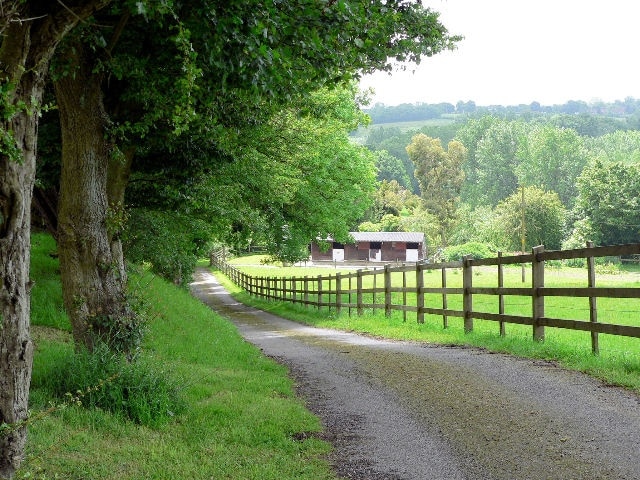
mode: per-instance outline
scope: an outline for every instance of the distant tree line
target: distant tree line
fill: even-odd
[[[435,104],[423,103],[410,104],[406,103],[394,106],[389,106],[379,103],[364,110],[370,117],[374,125],[389,123],[428,120],[451,117],[453,115],[469,115],[473,116],[496,115],[511,118],[521,118],[530,119],[542,116],[582,116],[576,123],[584,127],[587,117],[597,124],[609,124],[614,125],[619,129],[640,129],[640,100],[628,97],[623,100],[619,100],[609,103],[598,101],[590,103],[572,100],[562,104],[547,106],[535,101],[529,104],[523,104],[508,106],[498,105],[478,106],[472,101],[458,101],[455,105],[444,102]],[[603,134],[592,128],[591,132],[583,134],[595,135]],[[572,123],[571,118],[564,117],[565,122]]]

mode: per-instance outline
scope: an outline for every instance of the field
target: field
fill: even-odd
[[[337,317],[334,311],[322,310],[287,304],[260,301],[243,297],[243,301],[250,301],[260,306],[313,325],[363,332],[378,336],[438,343],[471,345],[501,352],[556,361],[567,367],[588,372],[609,382],[640,390],[640,339],[599,334],[600,356],[592,356],[590,333],[547,327],[544,343],[532,342],[532,327],[507,323],[505,337],[500,337],[498,324],[492,321],[474,320],[474,333],[464,334],[462,318],[449,317],[445,329],[442,316],[426,315],[424,324],[416,324],[414,313],[408,312],[405,318],[402,312],[394,311],[388,319],[381,310],[367,311],[360,318],[353,311],[350,317],[346,312]],[[263,259],[254,256],[235,259],[231,262],[247,274],[258,276],[297,277],[327,275],[344,270],[322,267],[282,267],[260,264]],[[603,322],[640,326],[640,299],[611,299],[599,298],[598,303],[598,321]],[[546,301],[545,315],[559,318],[589,320],[588,298],[549,297]],[[587,286],[586,270],[571,268],[548,268],[545,274],[545,285],[550,286]],[[600,273],[596,280],[598,286],[640,287],[640,274],[636,271],[626,271],[618,274]],[[531,298],[514,296],[505,298],[505,313],[516,315],[531,315]],[[495,269],[487,267],[474,273],[473,286],[496,286],[497,276]],[[474,295],[474,310],[497,312],[497,297]],[[523,287],[520,267],[505,268],[505,286]],[[462,276],[459,271],[451,270],[447,279],[447,287],[461,287]],[[425,286],[437,287],[441,285],[440,272],[435,272],[425,274]],[[441,307],[442,297],[438,295],[426,295],[425,306]],[[460,296],[448,295],[449,309],[462,309]],[[415,295],[407,294],[407,304],[415,306]],[[414,277],[407,275],[407,286],[415,285]],[[394,303],[402,303],[399,293],[394,293]],[[402,283],[396,279],[395,284]]]
[[[350,134],[351,139],[356,143],[363,144],[371,130],[381,127],[384,127],[385,129],[398,128],[403,132],[414,130],[418,130],[425,126],[441,126],[453,123],[455,120],[454,116],[435,119],[384,123],[376,124],[372,124],[368,126],[359,128]]]

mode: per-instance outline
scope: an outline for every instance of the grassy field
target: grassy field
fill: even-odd
[[[177,414],[169,421],[155,428],[146,427],[102,410],[66,404],[63,400],[50,398],[43,387],[49,366],[61,357],[73,355],[69,322],[63,310],[57,260],[48,254],[56,249],[52,239],[44,234],[33,237],[32,275],[34,279],[32,324],[36,349],[31,396],[31,409],[33,417],[53,406],[52,411],[30,424],[26,458],[16,478],[28,479],[335,479],[325,459],[331,445],[301,432],[318,432],[321,428],[318,419],[307,411],[300,400],[294,396],[292,383],[283,367],[261,355],[260,351],[242,340],[233,326],[196,300],[186,291],[143,272],[135,276],[133,283],[150,306],[152,315],[140,361],[173,381],[186,405],[184,412]]]
[[[405,132],[414,130],[418,130],[425,126],[440,126],[449,124],[455,122],[454,116],[453,116],[434,119],[401,122],[394,122],[375,124],[375,123],[368,126],[358,128],[356,131],[351,133],[351,138],[358,143],[363,144],[371,131],[372,130],[383,126],[386,129],[399,128],[401,132]]]
[[[545,343],[532,342],[532,327],[507,323],[505,337],[499,336],[499,327],[496,322],[475,320],[473,334],[464,334],[462,318],[449,317],[446,330],[441,316],[425,315],[425,324],[416,324],[415,315],[408,312],[406,322],[402,312],[394,311],[389,319],[380,311],[366,311],[362,317],[345,313],[338,316],[335,312],[282,303],[260,301],[250,297],[227,283],[242,300],[291,318],[317,326],[364,332],[375,336],[447,344],[470,345],[521,356],[556,361],[565,367],[590,373],[612,384],[621,385],[640,392],[640,339],[600,334],[600,354],[597,358],[591,354],[590,333],[546,327]],[[247,274],[260,276],[297,277],[335,274],[336,270],[331,268],[282,267],[261,264],[262,258],[253,256],[235,259],[231,262]],[[599,322],[640,325],[640,301],[635,299],[598,299]],[[545,315],[571,319],[589,319],[588,298],[573,299],[560,297],[550,297],[546,299]],[[545,286],[586,286],[586,270],[571,268],[552,268],[545,273]],[[604,273],[597,275],[597,286],[640,287],[640,275],[636,270],[615,275]],[[506,314],[531,315],[531,299],[527,297],[505,297]],[[473,286],[497,286],[497,270],[486,267],[474,273]],[[474,311],[497,312],[497,297],[474,295]],[[521,268],[505,268],[505,286],[522,287]],[[440,271],[425,273],[425,286],[441,287]],[[460,271],[452,270],[447,277],[447,287],[461,287],[462,275]],[[425,301],[426,306],[441,307],[441,295],[427,295]],[[460,296],[448,295],[449,309],[462,309]],[[407,303],[415,306],[415,295],[408,294]],[[415,285],[415,278],[408,274],[407,285]],[[396,303],[401,303],[400,293],[394,293]],[[371,279],[365,282],[364,288],[371,287]],[[378,302],[384,302],[381,293]],[[526,272],[528,282],[530,272]],[[402,283],[397,278],[395,284]]]

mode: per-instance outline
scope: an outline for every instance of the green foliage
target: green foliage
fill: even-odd
[[[493,258],[497,257],[497,249],[492,245],[476,242],[470,242],[463,244],[457,245],[444,248],[442,255],[443,260],[448,262],[451,261],[461,261],[465,255],[471,255],[474,259]]]
[[[597,159],[605,163],[640,164],[640,131],[636,130],[629,131],[619,130],[614,132],[594,138],[585,138],[585,147],[589,152],[590,157]]]
[[[17,144],[13,133],[10,128],[6,128],[10,122],[18,113],[27,111],[27,104],[21,100],[14,102],[13,99],[15,95],[15,84],[2,80],[0,83],[0,125],[3,125],[0,129],[0,154],[5,155],[14,162],[21,162],[23,158],[21,150]],[[0,223],[4,220],[0,217]]]
[[[116,355],[103,344],[90,353],[86,351],[75,352],[68,350],[60,350],[57,357],[49,358],[45,369],[39,371],[33,386],[47,391],[50,397],[63,401],[70,396],[79,404],[90,409],[102,409],[144,425],[155,427],[162,425],[186,408],[184,402],[179,393],[179,386],[168,379],[166,372],[158,370],[157,366],[142,361],[129,363],[122,356]]]
[[[404,164],[399,158],[395,157],[385,150],[379,150],[374,152],[376,161],[376,166],[378,170],[377,179],[380,181],[395,181],[400,185],[406,189],[410,189],[412,187],[411,182],[411,177],[407,171]]]
[[[456,211],[459,200],[460,188],[464,179],[464,174],[462,167],[466,154],[464,146],[459,141],[451,141],[446,152],[442,147],[440,140],[431,138],[423,134],[419,134],[413,137],[411,144],[407,146],[407,152],[410,158],[415,165],[415,176],[419,183],[422,197],[425,208],[435,215],[440,225],[442,244],[446,245],[446,236],[456,216]]]
[[[142,209],[132,209],[127,227],[123,235],[123,246],[126,256],[130,261],[138,263],[148,262],[154,272],[176,283],[185,285],[189,283],[198,259],[204,257],[208,253],[211,239],[211,230],[208,224],[196,218],[176,212]]]
[[[566,228],[567,211],[562,204],[556,192],[548,192],[536,187],[526,187],[524,191],[524,212],[525,250],[529,251],[533,246],[544,245],[549,250],[555,250],[560,249]],[[521,250],[522,221],[523,207],[521,190],[507,198],[496,207],[494,222],[495,243],[498,247],[513,251]]]
[[[420,199],[402,186],[395,180],[388,181],[384,180],[378,183],[377,188],[373,195],[373,203],[364,216],[373,223],[379,223],[385,215],[389,215],[400,216],[403,211],[408,210],[412,210],[420,204]]]
[[[575,215],[581,223],[576,223],[576,229],[587,224],[592,237],[588,239],[602,245],[639,242],[640,238],[640,166],[617,163],[606,164],[600,161],[596,161],[586,167],[578,179],[577,189],[579,193],[576,202]]]
[[[577,193],[576,180],[588,162],[587,150],[583,147],[583,139],[574,130],[546,125],[542,126],[536,125],[523,137],[517,153],[520,158],[519,167],[515,170],[522,184],[539,186],[545,190],[556,192],[566,208],[572,209]]]
[[[450,236],[451,243],[455,245],[471,242],[488,243],[493,242],[494,238],[495,214],[493,209],[488,206],[479,206],[473,209],[469,204],[463,203],[458,210],[458,219],[454,227]]]

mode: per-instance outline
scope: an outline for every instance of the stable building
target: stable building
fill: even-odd
[[[311,261],[356,262],[419,262],[425,259],[426,255],[425,235],[421,232],[349,232],[354,241],[344,244],[328,240],[330,247],[327,251],[321,251],[320,247],[316,241],[311,244]]]

